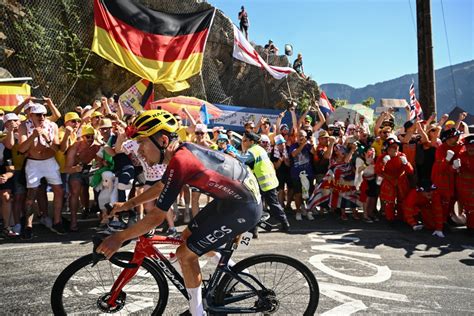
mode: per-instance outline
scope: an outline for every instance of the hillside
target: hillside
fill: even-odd
[[[113,64],[89,51],[94,33],[93,10],[93,1],[54,1],[48,2],[28,1],[26,6],[23,1],[0,1],[0,56],[10,56],[6,58],[0,58],[0,66],[16,77],[32,76],[33,96],[51,96],[64,111],[74,108],[77,104],[86,105],[102,95],[110,96],[114,93],[122,93],[140,79],[128,71]],[[188,80],[191,88],[175,93],[168,92],[161,84],[155,84],[155,99],[179,95],[194,96],[215,103],[271,108],[286,108],[290,98],[297,99],[303,96],[303,92],[318,97],[319,92],[317,83],[312,80],[306,81],[291,73],[287,80],[276,80],[260,68],[235,60],[232,55],[234,37],[232,21],[217,9],[210,32],[204,55],[202,75],[195,75]],[[191,0],[139,0],[146,6],[157,11],[171,13],[191,13],[208,9],[211,5],[205,1]],[[269,65],[286,66],[289,62],[286,56],[268,56]],[[263,47],[254,42],[256,50],[263,56]]]
[[[351,103],[358,103],[370,96],[375,98],[377,104],[379,104],[381,98],[409,99],[408,91],[412,80],[415,80],[415,86],[418,87],[418,74],[409,74],[398,78],[357,89],[345,84],[338,84],[334,83],[321,85],[321,89],[325,91],[328,96],[335,99],[347,99]],[[474,60],[454,65],[453,69],[457,93],[458,106],[474,115]],[[445,67],[435,71],[436,85],[437,113],[447,113],[456,106],[453,90],[450,67]]]

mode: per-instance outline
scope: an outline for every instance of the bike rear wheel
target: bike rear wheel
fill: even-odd
[[[167,281],[161,272],[155,269],[149,260],[145,259],[134,277],[125,285],[116,302],[117,307],[109,307],[106,302],[110,291],[115,281],[123,269],[107,260],[102,260],[92,267],[93,255],[89,254],[76,260],[63,270],[54,283],[51,294],[51,304],[54,315],[94,315],[108,313],[118,315],[161,315],[166,307],[169,291]],[[127,252],[120,252],[114,255],[115,259],[127,263],[133,258],[133,253]]]
[[[298,260],[283,255],[269,254],[251,256],[243,260],[236,264],[232,269],[237,272],[245,272],[251,275],[261,282],[268,291],[264,300],[259,299],[256,294],[248,298],[233,302],[232,301],[238,296],[252,293],[251,289],[227,274],[222,279],[216,288],[215,295],[215,306],[243,308],[250,308],[265,305],[269,307],[259,314],[264,315],[269,315],[273,314],[282,315],[314,315],[318,306],[319,298],[319,287],[316,278],[309,268]],[[259,290],[262,288],[253,280],[249,277],[240,275],[243,279],[251,284]]]

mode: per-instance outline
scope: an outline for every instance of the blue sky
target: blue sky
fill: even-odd
[[[300,51],[303,55],[305,72],[320,84],[329,83],[345,83],[357,88],[398,77],[405,74],[417,72],[416,5],[416,0],[295,0],[291,1],[267,0],[238,1],[234,0],[209,0],[208,2],[220,9],[238,25],[237,15],[241,5],[246,7],[250,19],[249,39],[262,46],[271,38],[282,53],[285,44],[289,43],[294,46],[294,56]],[[452,65],[474,59],[474,0],[431,0],[433,46],[435,70],[450,65],[441,6],[443,4]]]

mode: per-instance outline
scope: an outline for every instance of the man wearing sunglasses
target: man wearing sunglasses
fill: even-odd
[[[71,214],[71,223],[70,230],[74,232],[78,230],[77,223],[77,213],[79,206],[79,198],[80,196],[83,203],[87,204],[89,200],[88,190],[89,186],[89,172],[92,160],[96,157],[97,153],[101,147],[95,140],[95,129],[89,125],[83,125],[81,132],[81,138],[71,146],[67,152],[66,161],[64,172],[69,174],[69,190],[70,194],[69,201],[69,206]],[[90,205],[84,205],[87,210]]]
[[[46,109],[42,104],[34,103],[29,107],[29,119],[22,124],[19,129],[19,152],[25,154],[27,158],[25,168],[27,191],[27,195],[25,204],[27,221],[23,236],[24,239],[32,239],[33,204],[37,197],[38,188],[40,187],[42,178],[45,178],[51,187],[54,193],[54,221],[51,230],[61,235],[65,233],[64,229],[61,222],[61,213],[63,201],[63,193],[62,182],[60,174],[59,166],[55,159],[56,152],[59,148],[59,144],[58,129],[56,124],[46,119]]]

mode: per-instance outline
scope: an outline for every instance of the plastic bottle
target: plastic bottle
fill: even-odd
[[[310,184],[307,176],[306,171],[301,171],[299,175],[302,186],[302,198],[304,199],[308,199],[309,197],[309,190]]]

